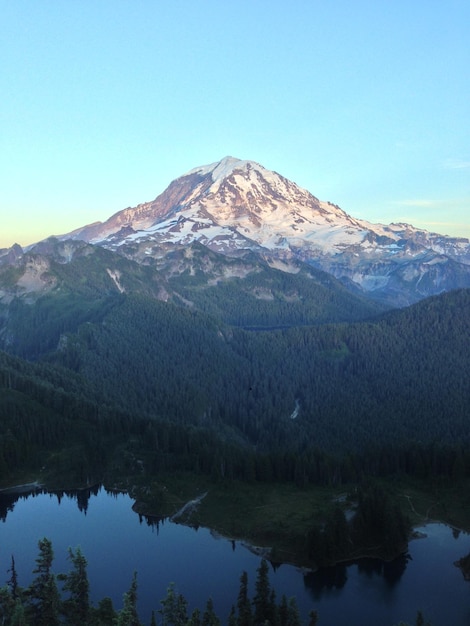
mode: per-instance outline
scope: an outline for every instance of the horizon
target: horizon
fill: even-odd
[[[23,246],[106,219],[120,210],[153,200],[174,180],[190,170],[219,160],[227,154],[260,163],[356,218],[383,224],[401,222],[444,235],[470,238],[470,126],[468,122],[470,43],[465,29],[470,19],[470,5],[462,0],[422,5],[398,0],[392,5],[361,0],[353,6],[342,0],[327,5],[300,0],[291,8],[276,0],[268,5],[243,0],[234,7],[211,0],[196,4],[187,0],[157,5],[147,0],[131,5],[122,0],[91,5],[84,0],[66,4],[51,0],[45,5],[26,0],[3,4],[1,50],[4,61],[0,81],[3,95],[0,111],[3,127],[0,139],[0,207],[2,218],[0,249],[18,243]]]

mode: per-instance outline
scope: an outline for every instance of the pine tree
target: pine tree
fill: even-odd
[[[37,575],[31,584],[27,591],[31,616],[35,626],[55,626],[59,624],[59,613],[60,599],[55,576],[51,570],[54,554],[51,542],[46,538],[38,541],[39,554],[36,560],[36,567],[32,572]]]
[[[201,621],[200,610],[197,608],[195,608],[192,613],[190,617],[188,622],[188,626],[201,626]]]
[[[300,615],[296,601],[294,597],[289,599],[288,608],[288,615],[287,626],[301,626],[301,620]]]
[[[279,606],[279,620],[280,626],[287,626],[288,622],[288,618],[289,612],[288,603],[285,594],[283,594]]]
[[[269,607],[268,620],[272,626],[279,626],[280,620],[279,609],[276,600],[276,593],[273,587],[270,593]]]
[[[220,626],[220,621],[215,613],[212,598],[209,598],[206,604],[206,607],[202,617],[202,623],[201,621],[202,626]]]
[[[66,617],[66,624],[73,626],[81,626],[87,623],[88,619],[90,606],[89,595],[89,583],[87,575],[87,561],[81,551],[80,547],[77,547],[75,554],[70,547],[68,558],[72,561],[73,569],[69,574],[59,577],[64,581],[63,590],[69,592],[70,596],[63,604],[63,611]]]
[[[25,609],[20,599],[17,599],[15,606],[13,610],[12,615],[10,622],[10,626],[27,626],[28,622],[27,623],[26,618]]]
[[[251,605],[248,595],[248,576],[246,571],[243,572],[240,578],[240,588],[237,602],[238,614],[238,626],[252,626],[253,620]]]
[[[238,623],[236,615],[235,607],[232,605],[228,620],[228,626],[237,626]]]
[[[101,626],[115,626],[117,618],[117,614],[114,609],[112,601],[110,597],[106,597],[99,601],[97,609],[92,609],[92,614],[96,617],[95,621]]]
[[[255,608],[254,621],[256,625],[264,624],[265,621],[270,619],[270,587],[268,573],[268,565],[266,560],[262,559],[261,563],[257,571],[257,578],[255,587],[256,593],[253,602]]]
[[[6,586],[0,588],[0,623],[8,624],[15,609],[15,601],[12,596],[10,589]]]
[[[11,574],[9,580],[8,578],[7,584],[9,585],[11,594],[14,599],[16,599],[18,595],[18,579],[15,564],[15,560],[13,554],[11,557],[11,567],[7,570]]]
[[[185,598],[175,590],[174,583],[171,583],[168,588],[166,597],[161,600],[162,607],[159,611],[162,617],[162,626],[185,626],[188,620],[187,611],[187,602]]]
[[[129,590],[123,594],[123,607],[118,615],[117,626],[141,626],[141,622],[139,620],[137,612],[137,574],[134,572],[133,578]]]

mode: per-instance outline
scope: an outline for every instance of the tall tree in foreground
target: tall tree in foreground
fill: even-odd
[[[162,626],[184,626],[188,623],[187,606],[187,601],[181,594],[176,591],[174,583],[171,583],[168,588],[166,597],[161,600],[162,607],[159,611],[162,617]]]
[[[202,616],[202,626],[220,626],[221,623],[215,612],[212,598],[209,598],[207,601],[205,610]]]
[[[87,575],[87,561],[79,547],[74,551],[70,547],[68,557],[74,567],[69,574],[59,575],[59,579],[64,581],[63,590],[70,593],[70,597],[63,602],[62,610],[66,618],[66,624],[73,626],[82,626],[88,622],[90,610],[89,589],[89,583]]]
[[[238,626],[252,626],[253,620],[251,605],[248,594],[248,576],[246,571],[243,572],[240,578],[240,588],[237,601],[238,615]]]
[[[257,578],[255,587],[256,593],[253,602],[255,608],[254,617],[254,622],[256,625],[263,624],[267,620],[271,620],[270,586],[268,572],[268,565],[266,560],[262,559],[261,563],[257,571]]]
[[[117,613],[114,609],[112,601],[110,597],[106,597],[99,601],[97,609],[91,609],[93,616],[94,622],[92,619],[92,624],[97,624],[100,626],[115,626],[117,618]]]
[[[123,607],[118,615],[117,626],[141,626],[137,611],[137,575],[135,571],[133,577],[129,590],[123,594]]]
[[[37,626],[59,626],[59,615],[60,599],[55,576],[52,571],[52,566],[54,555],[51,541],[45,538],[38,541],[39,554],[36,560],[36,567],[32,572],[37,575],[26,592],[29,598],[29,611],[30,621]]]
[[[11,559],[11,567],[7,570],[10,574],[10,578],[8,579],[7,583],[10,589],[11,595],[15,601],[18,596],[18,578],[16,569],[14,556],[12,554]]]

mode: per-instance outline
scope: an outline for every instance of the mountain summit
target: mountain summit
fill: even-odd
[[[219,162],[195,168],[173,181],[164,192],[153,201],[119,211],[103,223],[97,222],[56,238],[76,245],[80,241],[113,251],[140,264],[162,267],[167,259],[171,264],[172,253],[179,250],[189,258],[186,248],[195,244],[230,258],[250,258],[287,272],[299,272],[303,264],[332,275],[351,291],[393,307],[406,306],[429,296],[459,288],[470,288],[470,244],[468,239],[452,237],[422,230],[405,223],[375,224],[351,216],[336,205],[319,199],[293,182],[253,161],[225,157]],[[24,252],[18,245],[8,250],[0,250],[0,264],[15,264]],[[41,254],[50,247],[47,240],[29,248],[29,252]],[[60,256],[66,259],[72,254],[73,246],[61,249]],[[183,264],[170,270],[173,275],[188,270]],[[200,266],[196,271],[205,272]]]
[[[369,227],[349,216],[337,206],[319,200],[309,192],[278,174],[267,169],[255,162],[227,157],[218,162],[195,168],[171,183],[167,189],[153,201],[120,211],[103,223],[96,223],[73,232],[64,237],[77,238],[109,247],[122,246],[126,241],[188,244],[196,240],[213,249],[227,253],[243,249],[263,249],[290,252],[306,247],[325,253],[338,253],[345,246],[360,242]]]
[[[198,242],[212,250],[230,256],[239,256],[251,252],[260,253],[267,262],[304,262],[332,274],[352,290],[396,306],[406,305],[428,296],[452,289],[470,285],[470,247],[468,239],[454,238],[425,231],[404,223],[385,225],[375,224],[352,217],[336,205],[319,199],[293,182],[255,162],[228,156],[218,162],[194,168],[171,183],[166,190],[153,201],[119,211],[103,223],[94,223],[60,237],[84,240],[119,252],[142,263],[161,257],[169,249]]]

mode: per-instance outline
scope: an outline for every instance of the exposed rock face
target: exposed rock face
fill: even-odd
[[[14,244],[11,248],[5,249],[0,249],[0,265],[6,264],[11,265],[15,264],[16,261],[22,257],[23,253],[23,249],[18,244]]]

